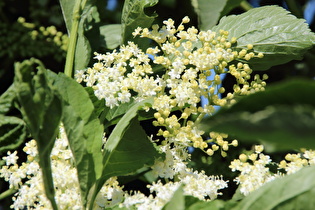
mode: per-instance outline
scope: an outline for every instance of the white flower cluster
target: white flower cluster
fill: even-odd
[[[255,56],[252,45],[239,52],[232,50],[232,46],[236,41],[235,37],[228,41],[228,32],[222,30],[218,33],[210,31],[199,31],[193,27],[185,29],[183,24],[189,22],[189,17],[184,17],[180,25],[176,28],[172,19],[164,21],[164,25],[160,30],[158,25],[152,25],[152,30],[137,28],[133,35],[149,38],[157,42],[157,47],[148,48],[145,52],[132,42],[110,53],[102,54],[95,54],[96,63],[91,68],[77,71],[75,77],[78,82],[83,82],[88,86],[93,88],[96,97],[105,101],[106,106],[112,108],[131,101],[139,101],[149,98],[155,98],[151,108],[155,110],[153,125],[160,128],[157,134],[161,141],[160,150],[166,154],[166,160],[156,160],[151,169],[157,180],[147,187],[152,194],[148,197],[138,191],[131,194],[126,193],[114,177],[108,180],[97,196],[95,208],[105,208],[117,205],[128,208],[135,207],[139,209],[161,209],[167,203],[179,186],[183,186],[184,194],[193,196],[203,200],[213,200],[220,194],[219,190],[227,187],[227,182],[222,177],[208,176],[205,171],[198,172],[187,167],[187,163],[190,159],[187,149],[188,145],[198,148],[210,155],[219,150],[222,156],[226,156],[229,146],[237,146],[238,142],[234,140],[230,143],[224,139],[228,138],[226,134],[211,132],[208,136],[196,126],[205,115],[214,113],[214,105],[224,106],[235,102],[234,97],[238,95],[244,95],[263,90],[265,85],[264,79],[255,76],[253,81],[249,83],[252,72],[248,65],[240,62],[235,65],[229,65],[230,61],[243,60],[248,60],[254,57],[262,57],[261,53]],[[10,153],[5,157],[6,165],[1,169],[0,175],[19,191],[15,194],[13,208],[20,209],[27,207],[36,209],[50,208],[50,204],[45,197],[41,175],[37,160],[36,142],[33,140],[27,144],[24,150],[28,155],[28,162],[21,166],[16,165],[16,152]],[[51,155],[53,175],[56,191],[56,201],[61,209],[78,209],[82,207],[77,173],[72,161],[72,154],[68,146],[67,139],[62,128]],[[234,92],[227,93],[225,98],[220,98],[217,94],[226,92],[224,88],[217,87],[222,83],[220,76],[223,73],[229,73],[236,78],[237,83],[234,87]],[[201,95],[209,100],[209,104],[202,108],[199,103]],[[214,80],[206,80],[211,74],[211,68],[215,71]],[[165,184],[158,180],[161,178],[170,180]],[[174,109],[181,112],[180,116],[173,114]],[[154,59],[148,58],[150,54]]]
[[[156,160],[154,165],[152,166],[153,172],[156,176],[163,178],[170,179],[174,179],[179,181],[173,182],[184,186],[184,194],[196,197],[202,200],[215,199],[220,193],[218,191],[227,187],[227,181],[223,181],[222,177],[209,176],[205,175],[204,171],[199,172],[197,171],[192,171],[192,169],[188,168],[186,163],[189,159],[189,155],[186,149],[179,146],[181,145],[172,146],[166,145],[161,148],[166,155],[165,161]]]
[[[99,62],[94,64],[93,68],[88,68],[87,71],[81,70],[76,72],[76,77],[78,82],[86,81],[86,85],[93,87],[95,95],[100,99],[105,99],[106,105],[111,108],[120,104],[118,103],[125,103],[130,101],[131,96],[130,90],[137,92],[136,100],[144,99],[151,96],[155,96],[157,91],[161,90],[159,78],[155,78],[149,75],[153,73],[151,65],[149,65],[150,60],[148,56],[139,49],[133,42],[129,42],[127,46],[122,46],[118,52],[116,51],[104,55],[96,53],[95,57]]]
[[[7,164],[0,169],[0,176],[10,183],[10,188],[18,189],[13,198],[13,203],[11,207],[15,209],[51,209],[50,201],[46,198],[45,193],[41,170],[38,163],[36,140],[32,140],[27,142],[23,150],[27,155],[27,162],[23,162],[21,166],[17,165],[15,156],[16,152],[12,153],[8,152],[8,156],[3,158]],[[73,167],[72,162],[72,154],[69,148],[66,136],[62,127],[60,129],[60,138],[57,138],[53,149],[51,155],[52,172],[53,176],[54,184],[56,191],[55,199],[60,209],[81,209],[81,203],[80,190],[78,181],[76,168]]]
[[[238,63],[237,67],[232,64],[228,71],[228,63],[236,59],[242,59],[249,60],[254,57],[262,57],[262,54],[257,55],[244,49],[239,53],[231,49],[232,44],[236,42],[237,39],[227,40],[228,32],[221,30],[219,34],[210,30],[206,31],[199,31],[193,27],[184,30],[183,24],[189,21],[188,17],[185,17],[180,25],[176,29],[173,20],[164,21],[165,25],[159,31],[159,26],[153,24],[151,32],[148,28],[137,28],[133,35],[136,36],[147,37],[157,42],[160,47],[148,48],[145,53],[132,42],[128,42],[127,46],[121,46],[119,50],[104,54],[95,54],[98,62],[94,64],[92,68],[77,71],[75,76],[78,82],[84,81],[87,86],[93,87],[96,96],[100,99],[105,99],[106,105],[110,107],[118,106],[121,103],[129,102],[131,97],[137,100],[141,100],[153,96],[155,97],[155,102],[153,108],[157,110],[164,109],[171,109],[175,107],[183,107],[188,104],[196,108],[201,96],[211,99],[212,105],[224,105],[228,99],[222,100],[212,95],[214,91],[208,87],[214,88],[221,83],[219,75],[223,73],[230,73],[237,78],[238,83],[242,84],[242,88],[238,87],[237,93],[247,94],[256,90],[258,91],[266,85],[259,78],[255,78],[256,83],[250,84],[246,81],[250,79],[251,70],[247,64]],[[153,75],[155,66],[162,66],[166,72],[161,78],[157,75]],[[205,78],[211,74],[211,69],[215,70],[216,74],[214,81],[209,81]],[[228,100],[233,99],[233,93],[230,93]],[[153,56],[153,60],[149,59],[149,55]],[[249,51],[253,46],[248,46]],[[222,88],[221,93],[225,91]]]
[[[251,192],[259,188],[266,183],[284,175],[294,173],[306,166],[311,165],[315,165],[315,151],[310,150],[306,150],[302,153],[294,154],[287,154],[285,158],[287,160],[282,160],[279,164],[272,162],[271,157],[262,153],[263,149],[263,145],[255,145],[255,152],[247,155],[243,154],[240,155],[239,158],[232,161],[230,167],[232,171],[238,171],[241,173],[234,179],[240,186],[240,192],[245,195],[247,195]],[[269,164],[273,164],[278,166],[277,171],[273,173],[269,169]],[[284,170],[286,173],[281,172]]]
[[[136,191],[132,196],[124,191],[117,181],[116,177],[110,178],[104,185],[97,196],[94,209],[103,209],[117,205],[128,208],[132,206],[142,209],[161,209],[170,199],[179,186],[183,185],[185,194],[194,196],[203,199],[208,198],[212,199],[216,198],[218,194],[218,190],[227,187],[227,183],[218,177],[207,177],[204,172],[199,173],[195,171],[193,172],[187,168],[185,163],[178,157],[175,161],[170,156],[164,162],[166,166],[170,172],[161,176],[165,178],[171,178],[176,174],[180,181],[163,184],[159,181],[147,187],[151,193],[155,193],[156,197],[148,196]],[[17,165],[16,160],[18,159],[17,152],[8,152],[7,156],[3,157],[7,164],[0,169],[0,176],[10,183],[10,188],[18,189],[13,198],[13,203],[11,208],[18,209],[51,209],[50,201],[46,198],[43,184],[42,175],[38,162],[36,141],[32,140],[27,142],[23,150],[28,156],[28,161],[20,166]],[[77,177],[77,171],[73,164],[73,158],[64,129],[60,126],[60,136],[56,141],[51,154],[51,159],[55,192],[55,199],[60,209],[82,209],[79,184]],[[171,153],[178,155],[168,147],[165,151],[167,155]],[[157,163],[155,168],[157,168],[162,163]],[[160,168],[153,171],[160,171]],[[184,151],[183,155],[188,155]]]

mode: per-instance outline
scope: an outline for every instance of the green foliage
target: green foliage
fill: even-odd
[[[53,183],[50,159],[50,154],[53,147],[56,136],[57,136],[59,124],[62,116],[62,102],[57,92],[47,78],[47,74],[45,69],[41,62],[35,59],[31,59],[15,65],[15,77],[14,86],[18,101],[21,107],[20,110],[29,129],[37,144],[39,156],[39,165],[41,166],[43,175],[44,185],[47,197],[51,202],[53,209],[58,209],[54,198],[54,187]],[[35,65],[37,68],[37,73],[33,73]]]
[[[90,189],[97,179],[101,177],[102,159],[102,155],[101,151],[102,147],[103,127],[94,111],[95,107],[90,99],[88,94],[80,84],[63,74],[56,75],[52,73],[50,75],[54,80],[54,85],[58,90],[64,102],[64,114],[62,120],[68,139],[70,147],[74,156],[76,166],[78,173],[78,179],[80,183],[81,194],[84,206],[86,204],[87,196]]]
[[[99,29],[99,25],[100,20],[99,15],[95,1],[89,0],[83,8],[83,10],[80,17],[78,29],[78,34],[77,32],[78,38],[75,53],[74,69],[76,70],[83,69],[87,68],[93,53],[99,48],[94,47],[93,41],[97,41],[95,45],[99,45],[98,44],[100,34]]]
[[[203,201],[193,197],[188,196],[184,196],[183,191],[183,186],[180,186],[175,192],[172,198],[163,208],[163,210],[180,210],[184,209],[191,210],[216,210],[225,209],[226,206],[227,208],[227,202],[221,200]]]
[[[225,6],[221,12],[221,17],[227,15],[230,11],[239,6],[240,6],[241,2],[245,2],[242,0],[227,0],[226,4],[225,5]]]
[[[104,36],[103,38],[103,42],[102,44],[104,48],[110,49],[114,49],[118,47],[120,45],[121,41],[122,28],[121,24],[108,24],[110,25],[105,25],[100,27],[100,34]]]
[[[148,7],[152,7],[159,2],[156,0],[139,0],[141,1],[133,0],[126,0],[124,4],[122,18],[122,38],[121,43],[126,45],[128,41],[133,41],[138,44],[143,47],[147,45],[147,43],[143,43],[145,39],[141,39],[141,43],[138,38],[134,39],[132,34],[137,27],[143,27],[141,28],[147,27],[149,28],[153,22],[156,16],[155,13],[151,16],[146,15],[144,10]]]
[[[282,64],[292,60],[301,59],[303,55],[315,42],[315,34],[311,32],[307,25],[303,19],[298,19],[283,8],[275,6],[268,6],[252,9],[240,15],[232,15],[222,18],[217,26],[216,26],[211,29],[218,32],[221,29],[229,31],[229,38],[236,37],[237,39],[237,43],[236,48],[245,49],[248,44],[253,44],[255,52],[260,52],[264,54],[264,59],[252,59],[249,63],[254,70],[264,70],[268,69],[272,66]]]
[[[74,8],[76,1],[70,0],[59,0],[62,11],[63,16],[66,26],[68,33],[69,34],[70,34],[72,26],[72,22],[73,16]]]
[[[187,210],[220,210],[225,209],[226,202],[221,200],[214,200],[210,202],[201,201],[199,200],[187,208]]]
[[[25,140],[26,134],[26,127],[24,121],[16,117],[6,116],[0,115],[0,155],[4,152],[10,150],[16,149]]]
[[[60,122],[63,123],[74,158],[74,164],[78,172],[83,206],[92,209],[97,195],[107,180],[113,176],[121,176],[138,175],[143,168],[153,165],[155,160],[164,157],[150,140],[139,121],[153,118],[153,112],[139,111],[144,106],[152,106],[153,98],[138,102],[132,101],[111,109],[95,97],[92,88],[84,88],[69,76],[73,76],[73,70],[85,69],[89,66],[93,51],[113,49],[130,41],[137,43],[142,49],[150,45],[148,40],[133,37],[132,32],[138,27],[150,27],[157,16],[154,12],[149,15],[148,10],[157,4],[158,0],[126,0],[123,9],[121,23],[106,24],[103,20],[106,1],[86,0],[60,0],[61,5],[68,33],[71,36],[66,68],[71,74],[55,74],[46,70],[39,60],[31,59],[15,65],[15,82],[0,98],[0,154],[11,149],[15,149],[25,140],[28,128],[32,136],[37,142],[39,154],[39,164],[42,169],[46,194],[52,203],[53,209],[58,209],[54,197],[54,188],[51,169],[50,157]],[[266,91],[243,97],[234,106],[221,109],[217,114],[202,121],[203,130],[224,132],[250,143],[263,140],[276,151],[305,147],[314,149],[315,101],[312,96],[315,91],[315,81],[296,80],[268,87]],[[229,31],[229,38],[236,37],[237,41],[233,49],[246,49],[248,44],[254,44],[254,52],[261,52],[266,56],[262,59],[253,59],[249,63],[256,70],[265,70],[275,65],[302,58],[303,54],[315,43],[315,36],[302,19],[298,19],[280,7],[272,6],[253,9],[243,14],[223,17],[217,26],[214,26],[221,17],[240,4],[240,0],[211,1],[195,0],[193,5],[198,15],[201,30],[211,29],[217,32],[221,29]],[[314,195],[314,167],[308,167],[297,173],[272,182],[241,200],[233,199],[229,201],[217,200],[207,202],[184,196],[182,185],[164,209],[240,209],[258,209],[262,206],[266,209],[283,209],[310,208],[315,205],[311,199]],[[0,47],[8,50],[8,56],[12,59],[17,51],[24,50],[27,56],[33,55],[23,46],[9,47],[21,37],[16,35],[8,39],[7,43],[0,42]],[[23,43],[33,40],[30,33],[34,28],[33,24],[24,23],[24,29],[17,29],[22,36]],[[24,120],[10,116],[4,116],[11,111],[16,101]],[[15,34],[8,26],[0,24],[0,36]],[[156,74],[164,73],[165,67],[155,66],[154,70]],[[109,136],[104,146],[102,141],[105,128]],[[43,54],[36,49],[35,55]],[[56,50],[44,47],[50,52]],[[176,5],[173,0],[169,5]]]
[[[315,118],[314,112],[315,106],[315,100],[312,96],[315,90],[315,85],[314,81],[297,80],[293,80],[268,87],[265,91],[242,97],[236,104],[229,108],[222,109],[212,117],[203,120],[203,126],[207,131],[211,130],[230,134],[242,140],[254,143],[260,140],[266,141],[271,146],[279,150],[291,149],[304,147],[309,148],[315,148],[315,143],[314,139],[315,131],[314,132]]]
[[[234,210],[261,209],[262,206],[265,210],[278,209],[312,209],[315,204],[313,197],[315,196],[315,181],[314,183],[315,166],[307,167],[295,173],[278,179],[266,184],[259,189],[253,192],[247,196],[238,204],[232,209]]]
[[[18,22],[13,23],[15,24],[8,24],[4,22],[0,22],[0,57],[11,60],[12,59],[16,59],[20,57],[24,58],[35,57],[42,58],[46,56],[52,56],[55,60],[60,62],[64,59],[65,55],[65,49],[67,39],[60,31],[58,34],[55,27],[53,27],[55,32],[51,33],[50,27],[45,28],[43,27],[39,27],[34,24],[24,22],[25,20],[21,17]]]
[[[163,208],[163,210],[180,210],[185,209],[185,201],[183,193],[183,186],[180,186],[175,192],[172,198]]]
[[[15,97],[15,92],[14,87],[12,84],[0,97],[0,114],[3,115],[7,114],[12,108],[13,104],[13,100],[14,102],[16,95]]]
[[[198,15],[199,22],[199,26],[200,30],[208,30],[215,26],[219,20],[223,15],[225,15],[231,10],[239,5],[242,0],[223,0],[219,1],[215,0],[192,0],[192,6],[194,7],[195,11]]]
[[[91,193],[90,206],[91,210],[97,194],[107,179],[113,176],[117,176],[128,175],[134,173],[139,169],[145,166],[153,165],[154,160],[162,156],[156,149],[150,141],[142,127],[140,125],[136,117],[138,110],[142,107],[152,104],[152,99],[148,99],[135,104],[128,110],[115,127],[111,133],[105,145],[103,155],[103,159],[102,176],[97,182],[95,187]]]

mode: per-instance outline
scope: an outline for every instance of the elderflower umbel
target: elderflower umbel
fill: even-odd
[[[202,149],[209,155],[218,149],[208,148],[209,141],[202,137],[203,131],[198,130],[196,126],[202,117],[215,111],[214,106],[222,106],[234,103],[235,95],[244,95],[259,91],[264,90],[266,75],[262,79],[256,75],[251,82],[247,82],[251,79],[252,71],[248,65],[241,62],[231,65],[229,63],[238,59],[248,60],[254,57],[261,57],[261,54],[257,55],[253,52],[253,45],[249,45],[239,52],[232,50],[232,45],[238,41],[234,38],[229,40],[227,31],[220,30],[219,33],[211,31],[199,31],[192,26],[186,30],[183,24],[189,22],[189,18],[185,16],[177,28],[172,18],[164,21],[164,26],[153,25],[151,29],[138,27],[132,35],[153,39],[157,43],[156,47],[148,48],[145,53],[135,44],[131,42],[110,53],[102,54],[95,53],[95,57],[98,62],[86,70],[77,71],[76,76],[78,82],[85,82],[87,86],[91,86],[94,90],[95,95],[100,99],[104,99],[106,106],[112,108],[121,104],[153,97],[154,101],[152,108],[161,114],[153,124],[162,128],[157,135],[163,136],[167,142],[177,141],[186,146],[191,146]],[[229,73],[236,78],[237,83],[234,87],[234,92],[227,93],[226,98],[220,98],[216,93],[215,89],[219,89],[218,93],[224,93],[226,89],[217,87],[221,84],[220,73]],[[179,118],[174,115],[162,114],[166,111],[170,112],[175,108],[179,108],[183,115]],[[217,144],[221,148],[221,154],[226,157],[229,143]],[[203,95],[210,103],[204,107],[200,107],[200,99]],[[164,75],[154,73],[155,66],[164,69]],[[214,80],[206,80],[211,74],[211,69],[214,69]],[[199,116],[195,122],[188,120],[192,115]],[[149,54],[153,56],[153,60],[149,59]],[[212,138],[212,142],[216,143],[216,139]]]
[[[242,194],[247,195],[251,192],[257,189],[266,183],[275,179],[283,176],[287,174],[291,174],[296,172],[304,167],[311,165],[314,165],[315,156],[315,152],[311,150],[304,150],[304,152],[295,154],[290,154],[290,153],[285,156],[285,160],[280,161],[280,163],[275,163],[271,160],[270,156],[263,154],[263,149],[264,149],[262,145],[255,145],[255,152],[250,154],[241,154],[238,159],[232,160],[230,167],[232,171],[238,171],[241,173],[233,180],[240,185],[240,190]],[[273,164],[278,166],[278,170],[273,173],[269,170],[269,164]],[[285,173],[282,173],[284,169]]]
[[[232,161],[230,167],[232,171],[240,171],[240,175],[233,180],[239,184],[240,184],[240,192],[245,195],[246,195],[262,186],[264,184],[276,178],[277,175],[272,173],[269,169],[267,165],[271,163],[270,156],[261,153],[263,147],[260,145],[255,147],[255,152],[248,155],[241,154],[239,158]]]
[[[8,156],[2,158],[7,161],[7,165],[3,166],[0,170],[0,177],[2,177],[9,182],[11,188],[19,190],[13,195],[13,203],[10,208],[17,209],[51,209],[50,201],[46,198],[42,176],[42,173],[38,164],[37,147],[35,139],[25,143],[23,150],[27,155],[27,162],[23,162],[19,167],[14,160],[17,160],[16,152],[8,152]],[[83,209],[80,194],[80,188],[77,176],[77,171],[74,166],[72,153],[68,145],[68,141],[63,127],[61,125],[60,130],[60,137],[56,139],[54,146],[51,153],[51,158],[52,172],[55,189],[55,199],[59,209]],[[114,206],[121,202],[126,194],[118,184],[116,177],[112,177],[105,183],[97,197],[94,209]],[[103,141],[106,142],[105,136]]]
[[[132,206],[142,209],[160,209],[167,203],[171,196],[180,185],[184,184],[184,194],[194,196],[203,200],[215,199],[220,194],[219,190],[227,187],[227,182],[221,177],[208,176],[208,171],[197,172],[187,167],[187,162],[191,159],[186,147],[192,146],[200,149],[211,156],[216,151],[221,151],[221,156],[226,156],[230,146],[237,146],[237,140],[227,141],[228,135],[214,132],[207,134],[196,126],[205,115],[210,115],[215,111],[214,106],[232,105],[235,101],[235,96],[244,95],[264,90],[266,76],[252,76],[252,71],[248,65],[239,61],[247,61],[255,57],[262,57],[261,53],[256,55],[253,50],[253,46],[249,45],[240,52],[233,50],[232,46],[237,42],[236,37],[229,40],[227,31],[199,31],[195,27],[185,28],[184,24],[189,22],[189,18],[185,17],[177,27],[172,19],[165,20],[163,26],[153,25],[152,30],[147,28],[137,28],[133,35],[152,39],[156,42],[157,46],[142,50],[135,43],[131,42],[110,53],[102,54],[95,53],[96,64],[85,70],[78,70],[75,76],[78,82],[84,82],[88,87],[92,87],[97,98],[105,101],[106,106],[113,108],[125,103],[132,103],[153,97],[152,109],[155,111],[153,125],[159,127],[157,135],[161,142],[160,150],[166,154],[166,160],[156,160],[152,168],[153,174],[159,178],[175,179],[165,184],[157,181],[147,187],[156,197],[152,195],[146,196],[139,192],[129,194],[120,186],[115,178],[110,179],[104,186],[97,198],[95,208],[105,208],[117,205],[128,208]],[[17,209],[30,208],[38,209],[51,207],[44,193],[43,184],[37,158],[36,142],[32,139],[23,150],[28,154],[28,161],[19,166],[15,162],[15,157],[11,154],[6,158],[8,165],[2,167],[0,173],[13,187],[20,190],[15,194],[13,207]],[[73,159],[63,128],[51,154],[53,177],[56,190],[56,201],[60,209],[81,209],[80,191],[76,169],[73,165]],[[218,88],[222,82],[220,76],[224,73],[228,73],[235,77],[237,82],[234,87],[232,92],[227,93],[225,98],[220,98],[217,94],[226,92],[224,88]],[[265,165],[268,160],[263,154],[256,154],[260,159],[257,164]],[[210,103],[204,107],[200,107],[200,99],[203,95]],[[210,74],[215,74],[213,80],[206,79]],[[177,109],[181,114],[177,115],[172,112]],[[237,64],[231,65],[231,62],[238,60]],[[149,59],[149,55],[153,55],[153,59]]]

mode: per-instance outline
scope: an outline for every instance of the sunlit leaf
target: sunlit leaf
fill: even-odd
[[[232,15],[222,18],[217,26],[216,26],[211,29],[218,32],[221,29],[225,30],[229,32],[229,38],[236,37],[237,39],[237,43],[236,48],[240,49],[245,48],[249,44],[253,44],[255,52],[262,52],[265,56],[261,59],[257,58],[251,59],[249,63],[254,70],[266,70],[272,66],[282,64],[292,60],[296,60],[301,59],[303,55],[311,46],[315,44],[315,34],[311,32],[304,19],[298,19],[283,8],[276,6],[263,6],[265,7],[255,8],[239,15]]]
[[[102,37],[104,48],[110,49],[114,49],[118,47],[120,45],[121,41],[121,32],[122,28],[121,24],[111,24],[109,25],[105,25],[100,27],[100,32],[103,37]]]
[[[92,208],[95,197],[107,179],[113,176],[122,176],[131,174],[135,172],[139,169],[145,166],[149,166],[153,164],[155,159],[161,157],[161,154],[156,149],[139,123],[136,116],[139,109],[144,106],[152,104],[152,99],[148,99],[135,104],[131,107],[121,119],[115,127],[108,139],[105,145],[104,150],[102,177],[97,182],[95,187],[91,193],[90,202],[90,209]]]
[[[198,24],[200,29],[203,30],[208,30],[210,29],[217,24],[221,16],[225,15],[231,10],[239,5],[242,0],[220,0],[222,1],[214,0],[191,0],[192,5],[194,9],[198,16],[199,24]]]
[[[154,14],[150,16],[145,13],[145,9],[149,7],[151,7],[158,3],[158,0],[126,0],[124,4],[122,15],[122,38],[121,43],[126,45],[128,41],[133,41],[136,43],[141,46],[145,46],[148,45],[147,40],[143,39],[139,40],[139,37],[134,38],[132,34],[137,27],[147,28],[150,27],[154,20],[157,15],[155,14]]]
[[[163,210],[180,210],[185,209],[185,201],[183,192],[183,188],[181,185],[174,193],[171,199],[163,208]]]
[[[216,25],[221,15],[221,12],[225,6],[227,2],[227,0],[223,0],[219,1],[215,0],[192,0],[192,4],[198,16],[200,30],[207,30]]]
[[[69,142],[75,160],[75,164],[78,172],[78,177],[80,184],[82,198],[85,206],[88,193],[90,189],[97,179],[100,178],[102,170],[102,154],[101,150],[102,146],[103,128],[97,116],[94,105],[84,87],[72,79],[62,74],[56,75],[50,72],[50,77],[54,79],[54,84],[58,89],[64,101],[64,114],[62,120]]]
[[[267,183],[256,191],[252,192],[241,201],[233,210],[258,209],[270,210],[273,209],[312,209],[315,205],[315,200],[313,199],[315,195],[315,181],[314,177],[315,171],[315,166],[306,167],[295,173],[275,180]]]

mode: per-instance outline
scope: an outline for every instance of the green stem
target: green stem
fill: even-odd
[[[1,200],[13,194],[18,190],[11,188],[5,191],[0,194],[0,200]]]
[[[200,114],[195,121],[194,125],[195,123],[195,125],[199,124],[202,119],[203,119],[206,114],[207,113],[200,113]]]
[[[247,1],[243,1],[240,3],[240,7],[246,11],[247,11],[253,8]]]
[[[75,56],[76,47],[78,35],[78,28],[80,19],[81,11],[81,0],[77,0],[75,4],[73,12],[71,28],[70,35],[69,44],[67,52],[65,68],[64,73],[68,76],[73,78],[74,55]]]

